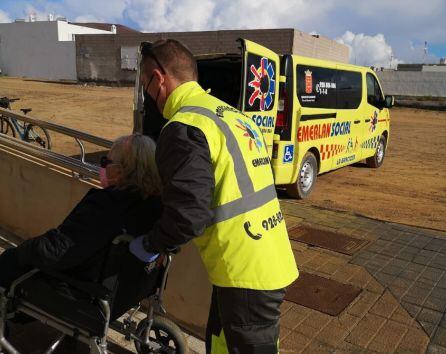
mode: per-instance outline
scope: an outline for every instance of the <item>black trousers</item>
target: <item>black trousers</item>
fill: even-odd
[[[269,291],[235,288],[225,288],[214,286],[206,334],[206,354],[221,353],[223,346],[223,334],[226,341],[227,351],[231,354],[278,354],[280,307],[285,295],[285,289]]]

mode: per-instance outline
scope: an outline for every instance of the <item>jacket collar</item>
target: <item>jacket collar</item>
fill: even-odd
[[[163,110],[163,116],[168,120],[170,120],[184,104],[185,101],[189,98],[206,93],[196,81],[190,81],[180,85],[172,91],[166,102],[165,106]]]

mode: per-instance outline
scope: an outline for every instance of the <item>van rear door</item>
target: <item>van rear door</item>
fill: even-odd
[[[242,79],[241,102],[240,109],[246,114],[251,117],[256,124],[261,128],[268,150],[270,157],[272,152],[273,138],[278,108],[279,78],[280,66],[279,55],[272,51],[254,42],[244,39],[240,39],[242,46],[242,56],[243,60],[242,69]]]

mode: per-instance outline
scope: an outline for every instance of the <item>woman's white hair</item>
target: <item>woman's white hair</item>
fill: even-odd
[[[122,170],[122,175],[116,187],[121,189],[128,188],[135,188],[145,197],[161,194],[161,183],[155,160],[155,156],[156,144],[152,139],[146,136],[137,133],[130,135],[121,137],[115,140],[110,151],[110,155],[114,163],[119,164]]]

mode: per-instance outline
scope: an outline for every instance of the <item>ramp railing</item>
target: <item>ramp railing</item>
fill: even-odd
[[[80,149],[79,159],[51,151],[12,137],[0,133],[0,146],[3,145],[13,150],[16,150],[39,159],[61,166],[70,170],[79,177],[98,179],[99,167],[85,160],[86,154],[84,143],[89,143],[103,148],[110,149],[112,145],[111,141],[103,138],[50,122],[24,115],[4,108],[0,108],[0,118],[15,119],[30,124],[73,138],[78,145]]]

